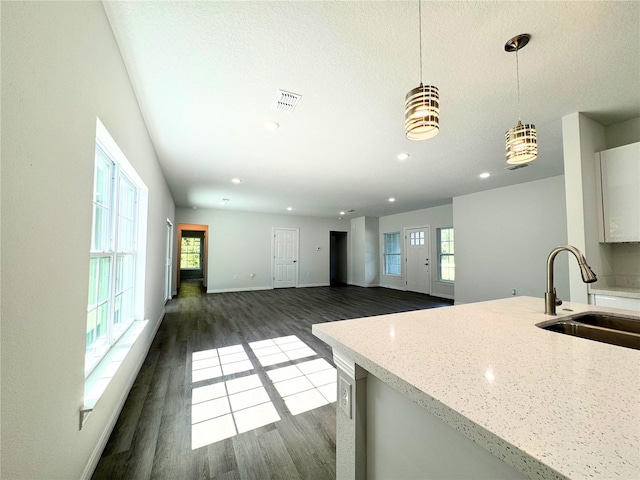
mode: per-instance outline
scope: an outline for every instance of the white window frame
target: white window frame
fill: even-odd
[[[455,250],[451,253],[443,253],[442,230],[451,230],[452,235],[454,231],[453,227],[442,227],[437,229],[437,262],[438,282],[450,284],[455,284]],[[443,268],[444,263],[443,262],[444,257],[452,257],[454,262],[453,265],[454,279],[444,279],[442,274]],[[450,242],[455,246],[455,236],[454,240]]]
[[[146,257],[146,239],[148,196],[148,189],[102,123],[98,118],[96,124],[96,142],[94,168],[96,170],[100,158],[110,165],[110,197],[106,244],[94,244],[93,238],[95,230],[96,216],[94,207],[92,226],[92,242],[90,253],[92,264],[94,259],[108,259],[109,267],[109,281],[107,299],[97,303],[106,307],[106,323],[104,335],[100,341],[95,341],[86,346],[85,359],[85,378],[88,378],[106,356],[111,349],[135,321],[144,319],[144,280]],[[119,195],[131,195],[132,189],[134,198],[126,204],[133,205],[133,210],[126,213],[119,211],[120,206],[125,204],[118,201]],[[125,259],[129,259],[132,272],[126,282],[123,274]],[[119,317],[121,310],[115,307],[123,303],[130,305],[125,318]],[[89,304],[92,298],[90,292],[87,311],[87,318],[96,308],[96,304]],[[128,237],[131,241],[124,245],[119,240],[119,230],[122,238]],[[96,188],[97,173],[94,173],[94,192]],[[89,269],[90,283],[94,269]],[[118,271],[118,261],[121,261],[122,269]],[[122,301],[126,297],[130,298],[130,302]],[[88,331],[89,317],[85,323]],[[98,291],[98,280],[95,287]],[[126,186],[131,187],[125,191]]]
[[[389,276],[402,277],[402,246],[400,232],[388,232],[383,234],[383,274]],[[399,248],[399,252],[387,252],[387,236],[391,236],[393,235],[397,236],[397,243]],[[399,261],[398,265],[400,271],[397,273],[390,273],[388,267],[388,257],[398,257]]]

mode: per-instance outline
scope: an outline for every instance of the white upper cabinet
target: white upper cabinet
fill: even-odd
[[[595,153],[597,178],[599,241],[607,243],[632,242],[640,242],[640,142]]]

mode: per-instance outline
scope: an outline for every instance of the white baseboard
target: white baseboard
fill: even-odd
[[[208,289],[206,293],[219,293],[240,292],[252,291],[265,290],[270,290],[274,288],[271,286],[261,286],[259,287],[246,287],[232,288],[212,289]]]
[[[443,298],[451,300],[455,300],[455,296],[447,294],[439,293],[433,293],[430,295],[435,297],[442,298]]]
[[[323,287],[330,286],[330,283],[316,283],[312,284],[301,284],[296,287],[297,288],[319,287]]]
[[[392,289],[400,291],[406,291],[406,288],[401,287],[397,286],[387,285],[380,284],[379,286],[385,288]]]
[[[97,466],[103,451],[114,428],[125,402],[132,387],[148,354],[151,345],[164,318],[165,312],[164,307],[161,314],[156,324],[154,330],[149,339],[145,354],[141,356],[128,381],[126,389],[122,393],[117,406],[112,413],[102,434],[86,465],[81,477],[82,480],[89,480],[93,474]]]
[[[348,284],[351,285],[365,288],[374,287],[378,287],[382,286],[378,283],[365,284],[353,283],[354,282]]]

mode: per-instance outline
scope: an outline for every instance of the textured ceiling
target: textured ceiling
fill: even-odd
[[[338,211],[354,209],[353,216],[379,216],[449,203],[454,196],[563,174],[561,117],[579,110],[605,126],[640,115],[640,2],[422,2],[424,83],[439,86],[441,103],[440,134],[423,142],[406,141],[403,128],[404,95],[419,84],[418,3],[414,2],[215,2],[169,2],[107,1],[104,6],[119,45],[153,141],[177,206],[285,213],[289,205],[297,215],[338,216]],[[518,119],[515,54],[504,52],[505,41],[522,32],[532,34],[530,44],[519,53],[523,123],[534,123],[538,129],[539,158],[529,167],[514,171],[505,171],[504,134]],[[277,112],[270,107],[279,88],[303,95],[294,113]],[[277,131],[267,131],[263,125],[269,119],[281,124]],[[395,159],[400,151],[411,154],[405,162]],[[485,170],[493,175],[484,181],[477,176]],[[243,181],[236,186],[230,182],[235,176]],[[219,205],[223,197],[230,199],[228,206]]]

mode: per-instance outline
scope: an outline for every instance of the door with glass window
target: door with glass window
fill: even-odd
[[[203,279],[203,274],[204,241],[205,236],[203,231],[188,231],[186,230],[182,232],[180,254],[180,275],[182,280],[191,279]]]
[[[405,229],[405,249],[406,255],[405,259],[406,265],[406,288],[410,291],[427,294],[431,294],[430,269],[430,247],[429,243],[430,235],[430,228],[426,226],[414,228]]]

